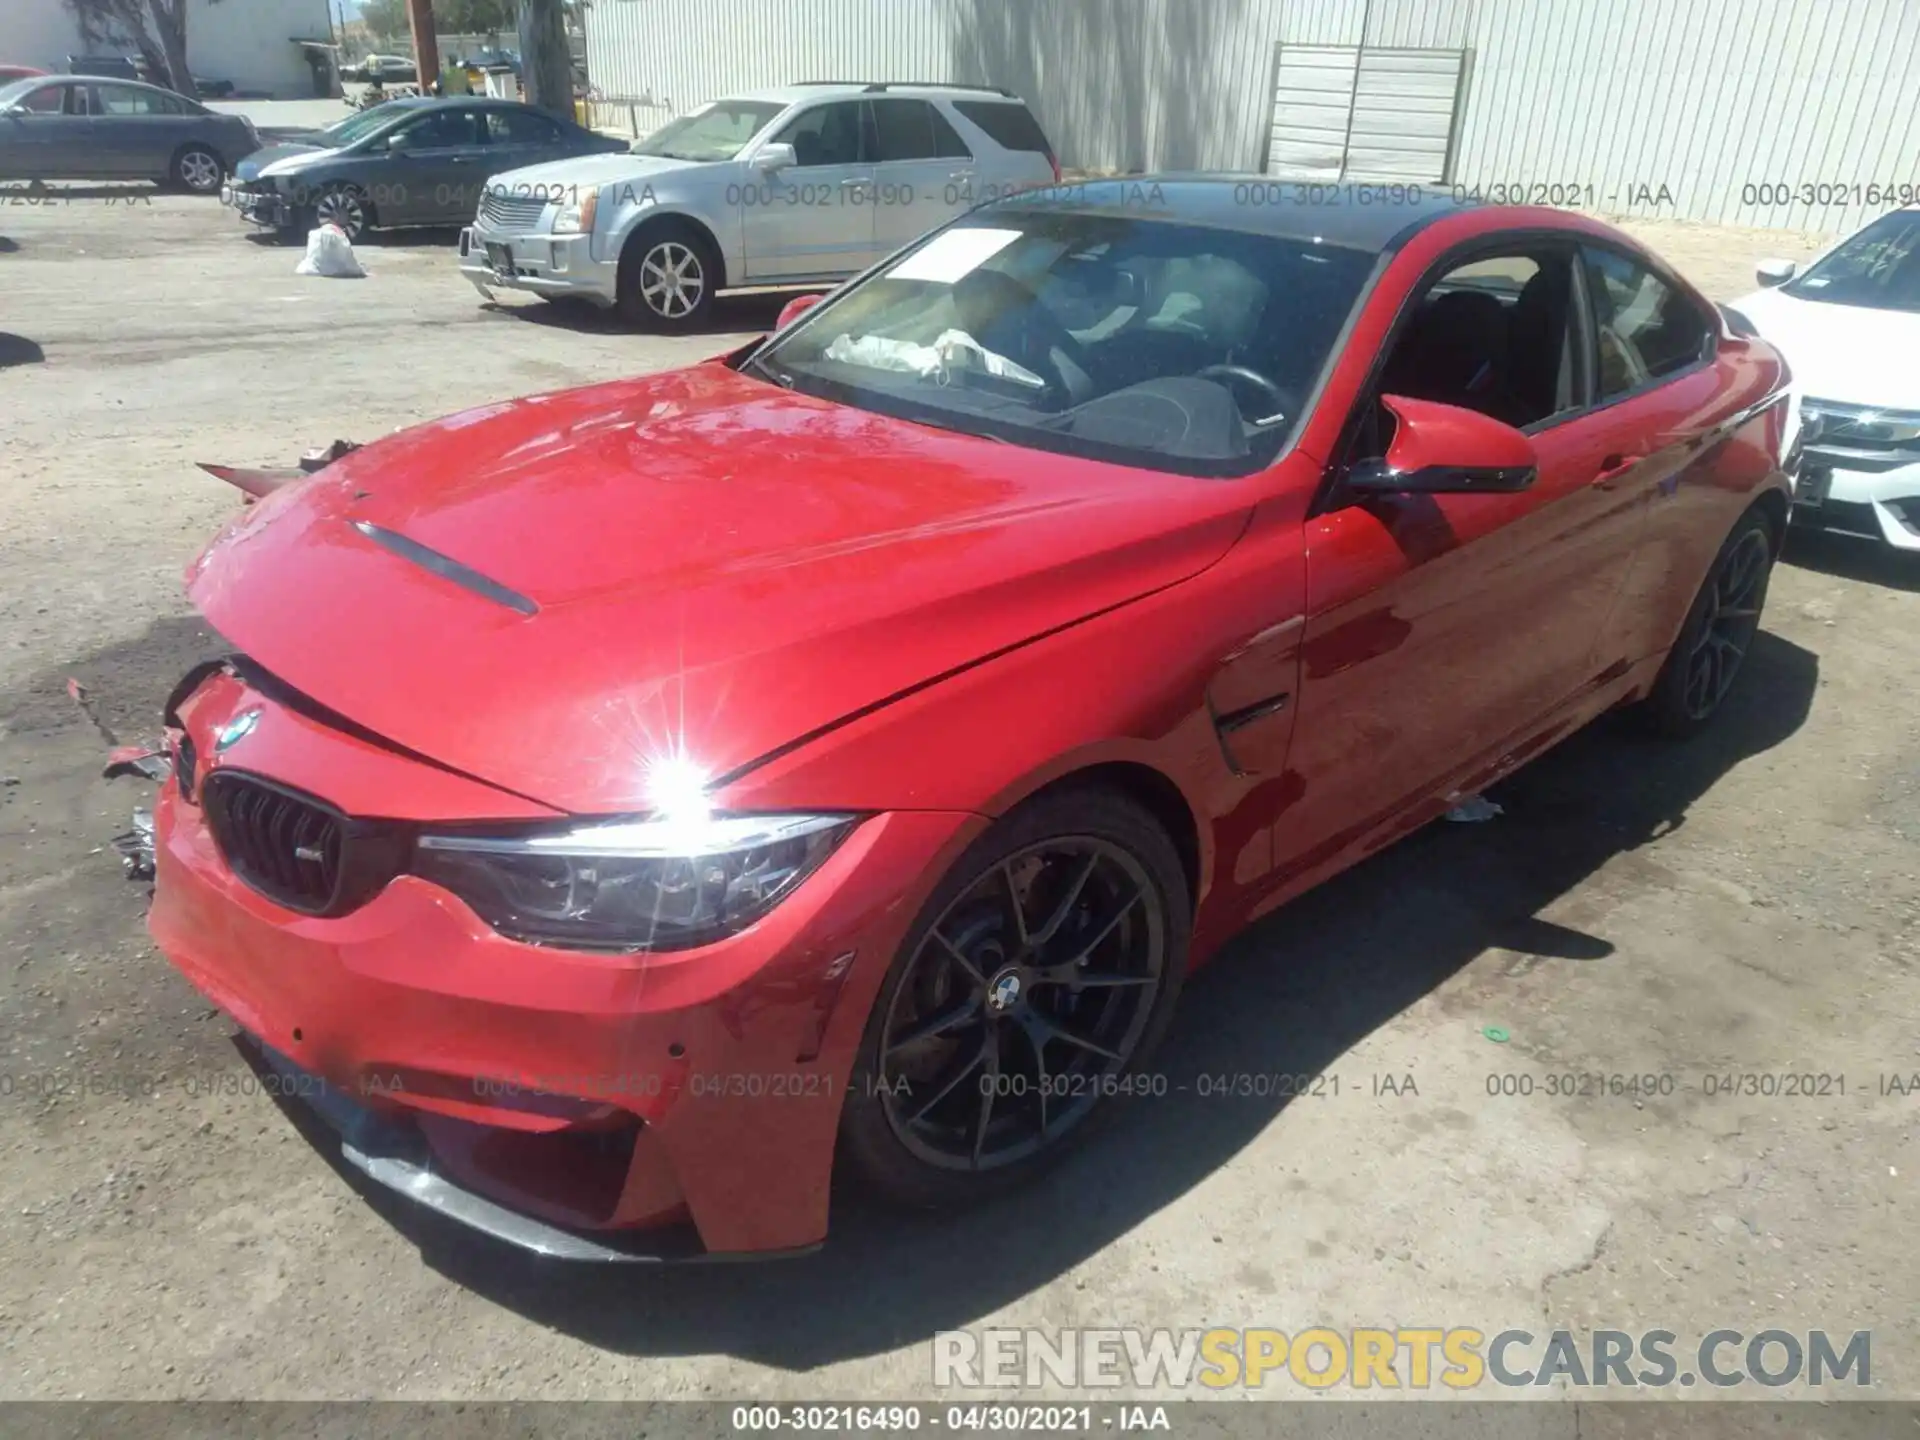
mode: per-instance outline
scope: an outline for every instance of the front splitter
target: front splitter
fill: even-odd
[[[434,1169],[432,1152],[418,1128],[373,1110],[251,1035],[244,1046],[251,1064],[277,1081],[276,1091],[291,1103],[305,1104],[340,1140],[342,1159],[374,1182],[458,1224],[545,1259],[602,1264],[674,1264],[790,1258],[812,1253],[819,1245],[790,1250],[717,1253],[706,1250],[682,1229],[595,1236],[557,1226],[514,1210],[461,1185]]]

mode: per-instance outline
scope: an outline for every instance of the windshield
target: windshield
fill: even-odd
[[[1904,210],[1887,214],[1860,231],[1784,288],[1799,299],[1910,312],[1920,311],[1920,210]]]
[[[993,207],[938,232],[874,277],[813,309],[792,331],[752,357],[753,368],[782,384],[863,408],[1042,448],[1195,475],[1245,474],[1270,463],[1290,438],[1372,270],[1373,254],[1326,243],[1098,213]]]
[[[398,101],[390,101],[351,116],[324,128],[320,133],[326,145],[335,148],[353,143],[417,108]]]
[[[673,121],[631,147],[634,154],[698,162],[712,162],[732,159],[760,130],[786,107],[768,102],[729,100],[711,103]]]
[[[31,91],[44,82],[42,76],[13,81],[0,86],[0,112],[21,102]]]

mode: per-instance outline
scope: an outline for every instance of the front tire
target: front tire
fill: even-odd
[[[1186,872],[1166,831],[1138,804],[1108,791],[1086,788],[1047,793],[1007,817],[973,845],[936,889],[895,959],[868,1020],[842,1119],[842,1149],[856,1177],[884,1200],[918,1210],[970,1203],[1037,1177],[1150,1081],[1142,1069],[1171,1020],[1186,966],[1191,914]]]
[[[294,227],[304,237],[305,232],[324,224],[334,224],[340,228],[350,243],[358,243],[374,223],[373,211],[365,195],[356,186],[336,182],[322,190],[302,215],[302,223]]]
[[[176,187],[196,195],[218,194],[226,170],[220,156],[204,145],[193,144],[184,147],[175,157],[170,172],[170,178]]]
[[[643,227],[630,238],[623,252],[617,282],[618,310],[627,322],[667,333],[683,333],[696,329],[706,322],[723,275],[722,261],[710,240],[695,226],[684,221],[662,220]]]
[[[1722,545],[1649,695],[1636,709],[1644,728],[1667,738],[1689,738],[1707,727],[1729,694],[1757,632],[1777,546],[1773,524],[1765,514],[1749,510]]]

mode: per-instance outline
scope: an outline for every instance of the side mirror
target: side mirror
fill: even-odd
[[[770,174],[797,164],[797,155],[793,145],[785,143],[768,143],[755,152],[751,162],[753,168],[762,173]]]
[[[1761,262],[1756,269],[1756,278],[1761,286],[1770,288],[1779,286],[1794,278],[1799,269],[1797,262],[1779,259],[1769,259]]]
[[[821,294],[810,294],[797,297],[791,300],[782,308],[776,321],[775,330],[782,330],[819,304],[825,297]]]
[[[1469,493],[1513,493],[1530,487],[1537,477],[1538,457],[1529,439],[1517,429],[1482,414],[1454,406],[1402,396],[1384,396],[1381,401],[1397,420],[1395,435],[1383,459],[1363,461],[1348,472],[1344,482],[1348,490],[1359,495]]]

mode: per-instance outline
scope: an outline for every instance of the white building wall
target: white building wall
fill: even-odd
[[[190,0],[187,21],[189,66],[202,78],[231,80],[237,88],[291,98],[313,96],[312,73],[293,38],[328,40],[330,35],[326,0]],[[71,14],[59,0],[0,0],[0,63],[21,64],[56,72],[66,69],[66,56],[86,52]],[[131,53],[131,46],[98,47],[108,53]]]
[[[1890,205],[1867,188],[1920,187],[1920,0],[729,0],[595,0],[586,18],[589,76],[605,95],[635,102],[642,129],[728,91],[805,79],[916,79],[1002,84],[1027,97],[1070,167],[1125,170],[1203,168],[1260,171],[1265,161],[1276,43],[1462,47],[1471,51],[1452,178],[1464,184],[1569,186],[1603,211],[1823,231],[1848,229]]]

